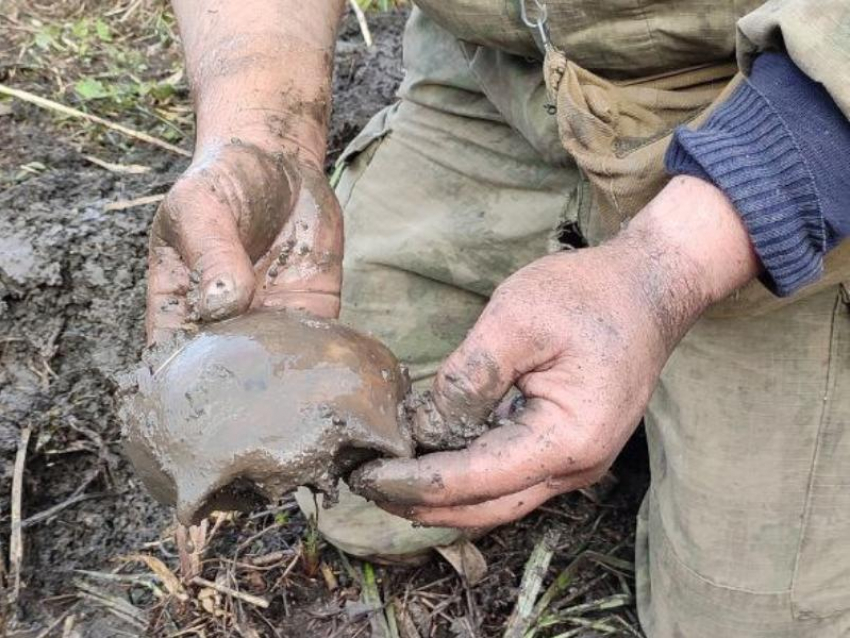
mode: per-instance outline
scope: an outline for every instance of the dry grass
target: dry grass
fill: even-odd
[[[443,562],[435,561],[423,567],[382,567],[344,556],[318,539],[313,525],[301,517],[294,503],[288,500],[267,511],[249,516],[217,513],[200,528],[187,531],[174,526],[134,555],[115,558],[116,568],[108,572],[79,572],[76,595],[114,617],[121,625],[154,637],[201,636],[210,637],[311,636],[326,638],[430,638],[439,636],[529,638],[536,636],[640,636],[633,610],[633,565],[628,559],[631,541],[615,526],[606,525],[606,511],[581,495],[555,500],[547,514],[532,516],[520,524],[498,530],[479,542],[490,565],[481,580],[473,585]]]
[[[116,123],[145,132],[154,137],[178,144],[192,138],[193,125],[187,85],[183,74],[179,43],[174,21],[166,2],[159,0],[125,0],[118,2],[75,0],[42,4],[13,0],[9,10],[0,15],[0,30],[7,34],[0,52],[0,79],[5,83]],[[106,142],[124,148],[127,142],[118,134],[107,132],[99,124],[81,123],[66,115],[54,113],[52,117],[67,138],[82,146]]]

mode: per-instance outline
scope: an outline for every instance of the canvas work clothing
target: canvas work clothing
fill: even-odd
[[[414,9],[404,38],[405,77],[398,102],[379,113],[345,152],[337,193],[345,214],[346,249],[341,320],[384,341],[409,368],[414,382],[427,385],[444,358],[460,343],[498,284],[516,270],[547,253],[564,249],[561,230],[576,223],[593,244],[611,234],[664,184],[663,155],[675,125],[707,116],[733,89],[734,22],[758,2],[658,2],[628,11],[615,2],[548,2],[552,14],[574,12],[571,29],[554,20],[551,32],[561,54],[547,56],[543,70],[532,38],[496,0],[420,1],[433,17]],[[667,364],[646,416],[653,482],[642,507],[637,544],[638,605],[642,624],[650,638],[836,638],[850,633],[850,302],[841,268],[828,267],[828,276],[813,289],[778,303],[760,283],[709,312],[686,336]],[[341,499],[342,516],[319,516],[319,528],[330,541],[361,556],[383,552],[372,530],[395,520],[392,553],[415,551],[436,541],[417,541],[418,530],[351,495]],[[747,24],[748,44],[777,36],[786,3],[774,3],[774,10],[763,22]],[[620,121],[602,121],[598,107],[614,103],[631,116]],[[808,37],[792,24],[786,36],[791,45]],[[846,90],[834,82],[825,85],[841,109],[846,104],[832,92]],[[619,80],[650,73],[661,74],[644,83]],[[452,530],[429,530],[447,543],[456,535]],[[675,6],[689,8],[675,23]],[[702,65],[683,74],[670,71]]]
[[[785,54],[769,52],[758,56],[751,73],[698,130],[678,128],[666,153],[665,164],[670,174],[689,174],[715,184],[729,197],[745,225],[764,269],[762,281],[776,295],[787,296],[822,278],[824,255],[839,245],[850,233],[850,123],[823,88],[803,74]]]

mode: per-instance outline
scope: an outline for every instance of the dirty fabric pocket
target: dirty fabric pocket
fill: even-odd
[[[397,103],[384,108],[375,115],[371,119],[363,129],[348,145],[343,151],[335,164],[330,180],[331,185],[343,210],[345,209],[355,185],[368,167],[379,145],[379,142],[389,134],[391,129],[390,124],[392,116],[398,107]]]
[[[736,69],[732,63],[717,64],[626,82],[611,82],[577,65],[558,50],[552,50],[545,56],[544,73],[550,100],[553,104],[561,142],[587,176],[593,188],[595,214],[585,232],[591,243],[597,243],[615,234],[624,222],[636,214],[664,185],[668,178],[662,162],[673,131],[679,124],[701,121],[731,90]]]
[[[699,126],[731,93],[743,79],[732,64],[713,65],[627,82],[610,82],[576,65],[561,52],[554,49],[547,54],[544,71],[549,97],[555,107],[560,140],[586,176],[591,186],[592,204],[582,230],[591,245],[597,244],[617,233],[624,222],[636,214],[663,188],[669,178],[664,168],[664,155],[677,125]],[[824,277],[790,297],[778,298],[758,281],[753,282],[709,310],[709,315],[715,317],[745,317],[768,313],[833,286],[850,276],[850,240],[827,255]]]

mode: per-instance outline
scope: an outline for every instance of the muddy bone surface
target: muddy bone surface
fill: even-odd
[[[120,395],[125,448],[143,482],[159,501],[177,506],[178,519],[187,524],[196,521],[213,510],[244,509],[278,497],[300,485],[314,486],[333,499],[338,479],[363,462],[381,456],[412,456],[415,449],[401,413],[409,382],[392,353],[378,341],[331,321],[276,311],[262,311],[209,326],[195,336],[182,336],[147,353],[142,366],[124,378]]]

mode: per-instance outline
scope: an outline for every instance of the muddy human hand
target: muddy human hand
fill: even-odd
[[[181,34],[197,120],[196,149],[192,164],[168,194],[155,218],[150,244],[147,329],[149,342],[159,341],[173,331],[196,322],[214,321],[240,314],[248,308],[260,306],[300,308],[329,318],[338,314],[341,273],[342,235],[340,208],[322,172],[331,102],[331,75],[336,34],[344,5],[342,0],[314,3],[297,0],[207,0],[172,0]]]
[[[518,271],[498,288],[468,337],[439,370],[433,388],[437,416],[450,432],[484,420],[514,384],[526,398],[524,407],[461,450],[433,453],[414,459],[377,461],[360,469],[351,480],[354,489],[390,511],[425,524],[464,527],[487,527],[520,518],[554,495],[590,485],[602,477],[639,423],[664,365],[673,348],[709,304],[731,293],[757,274],[759,265],[744,227],[726,197],[713,186],[690,177],[677,178],[615,238],[603,246],[547,256]]]
[[[317,168],[283,152],[270,152],[251,144],[236,141],[204,151],[168,193],[154,219],[150,241],[147,328],[150,342],[157,341],[172,331],[198,321],[211,322],[240,314],[250,307],[285,307],[301,309],[321,316],[334,317],[338,314],[342,251],[342,226],[340,208],[324,174]]]

